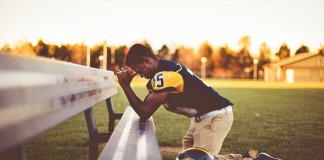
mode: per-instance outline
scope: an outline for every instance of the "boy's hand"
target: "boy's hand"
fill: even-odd
[[[118,81],[122,88],[123,87],[130,86],[130,84],[133,78],[137,73],[136,72],[132,70],[128,70],[128,68],[127,67],[123,67],[118,71],[116,72],[118,79]]]

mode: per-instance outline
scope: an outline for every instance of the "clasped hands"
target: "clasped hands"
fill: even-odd
[[[119,69],[116,73],[118,80],[118,81],[121,86],[122,87],[129,86],[133,78],[133,77],[138,73],[130,69],[127,68],[129,67],[121,67],[123,68]]]

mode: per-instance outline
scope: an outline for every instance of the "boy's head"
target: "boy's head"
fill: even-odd
[[[151,49],[141,44],[135,44],[130,48],[128,53],[126,57],[126,65],[133,69],[133,70],[141,75],[141,77],[145,77],[145,78],[149,79],[153,78],[155,73],[158,66],[159,58],[157,57],[156,56]]]

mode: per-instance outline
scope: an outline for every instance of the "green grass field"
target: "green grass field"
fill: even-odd
[[[213,79],[205,81],[222,95],[231,100],[234,104],[234,122],[232,128],[223,145],[221,152],[222,154],[231,153],[242,153],[252,148],[270,153],[285,160],[306,160],[310,159],[323,160],[324,156],[324,83],[297,83],[293,84],[277,83],[267,83],[260,81],[228,80],[218,80]],[[28,159],[35,160],[53,159],[54,160],[67,159],[72,160],[83,160],[87,159],[88,149],[88,136],[82,112],[68,121],[29,141],[25,146]],[[154,115],[155,125],[158,139],[160,146],[180,147],[182,137],[185,133],[189,124],[189,119],[185,117],[166,111],[162,106]],[[104,102],[94,107],[94,110],[99,131],[106,131],[107,127],[107,113]],[[119,94],[113,97],[116,110],[122,112],[129,103],[122,91],[119,87]],[[145,81],[137,78],[133,84],[136,93],[142,98],[147,94],[146,89],[144,87]],[[163,153],[164,159],[175,159],[177,154]]]

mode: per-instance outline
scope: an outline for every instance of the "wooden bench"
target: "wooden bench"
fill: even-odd
[[[120,119],[123,114],[114,112],[114,110],[111,97],[117,93],[117,89],[114,74],[110,71],[101,70],[75,64],[43,58],[15,56],[0,53],[0,153],[0,159],[26,159],[25,153],[22,146],[25,142],[34,137],[78,114],[83,111],[86,122],[89,135],[89,160],[97,159],[98,155],[98,146],[100,142],[107,142],[109,138],[111,139],[105,148],[113,148],[117,146],[116,136],[112,135],[114,128],[115,120]],[[95,120],[92,109],[92,106],[102,101],[106,101],[109,116],[108,129],[107,133],[98,133]],[[145,125],[145,130],[136,129],[130,132],[140,131],[139,138],[143,135],[154,135],[144,140],[138,139],[141,145],[148,145],[153,144],[158,152],[159,153],[155,137],[153,123],[150,119]],[[122,145],[123,149],[119,145],[117,148],[105,150],[102,154],[105,155],[114,151],[120,155],[119,151],[122,150],[126,151],[131,150],[129,142],[122,142],[118,141],[118,143],[127,143],[127,145]],[[118,132],[124,132],[121,127]],[[137,143],[136,139],[130,143]],[[124,117],[120,122],[125,122]]]
[[[154,127],[154,123],[152,117],[144,123],[140,123],[140,119],[134,110],[129,106],[124,113],[122,118],[117,125],[109,141],[105,147],[102,153],[98,160],[130,160],[128,159],[137,160],[162,160],[160,153],[158,144],[156,140]]]

